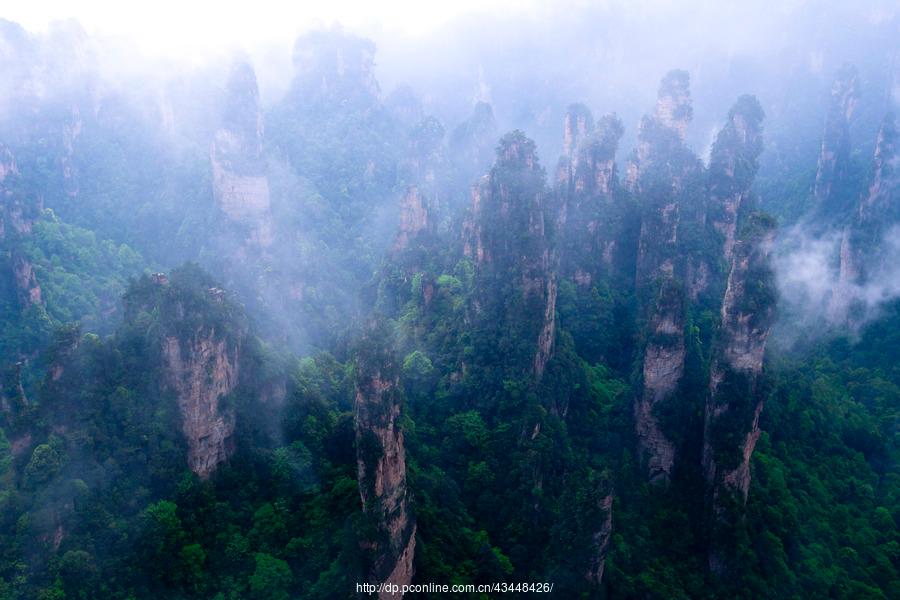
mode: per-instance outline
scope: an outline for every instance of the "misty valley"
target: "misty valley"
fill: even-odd
[[[890,2],[867,11],[808,3],[756,20],[708,23],[685,8],[666,26],[650,1],[644,14],[621,5],[576,7],[533,22],[502,14],[466,17],[432,35],[406,39],[334,25],[311,27],[280,46],[223,51],[203,60],[161,58],[67,20],[38,29],[0,18],[0,600],[424,598],[898,598],[900,585],[900,12]]]

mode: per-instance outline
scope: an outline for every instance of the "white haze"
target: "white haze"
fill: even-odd
[[[810,234],[808,226],[804,223],[791,227],[782,233],[779,239],[779,249],[774,253],[773,262],[779,289],[783,321],[779,344],[789,346],[800,337],[807,339],[819,337],[833,331],[827,319],[832,292],[839,287],[839,258],[841,234],[837,232],[817,237]],[[880,316],[885,304],[900,297],[900,244],[900,225],[895,225],[886,232],[881,241],[884,256],[891,257],[875,269],[865,283],[844,283],[847,300],[854,306],[850,333],[858,333],[860,328]]]
[[[41,0],[5,3],[0,17],[22,24],[29,31],[52,38],[55,30],[76,30],[78,25],[58,22],[75,18],[87,34],[86,57],[74,57],[96,66],[104,76],[99,94],[107,89],[152,99],[167,89],[200,98],[221,83],[234,54],[248,54],[258,76],[264,105],[275,105],[292,80],[291,43],[302,32],[341,25],[345,30],[372,39],[376,45],[377,76],[384,97],[401,84],[410,84],[427,110],[441,119],[448,132],[471,112],[474,100],[490,98],[501,130],[519,127],[536,140],[543,165],[551,167],[560,151],[562,117],[569,102],[585,102],[597,116],[616,111],[627,127],[618,158],[623,161],[634,145],[637,120],[652,107],[660,77],[673,67],[689,70],[695,115],[686,140],[700,154],[705,156],[733,101],[743,92],[757,95],[765,111],[765,148],[759,180],[767,183],[762,202],[778,197],[785,180],[806,173],[811,188],[831,79],[837,67],[848,61],[858,65],[864,92],[851,131],[855,151],[869,165],[878,124],[891,103],[900,101],[900,82],[890,76],[891,55],[898,55],[898,6],[895,0],[834,1],[796,0],[730,3],[717,0],[584,1],[456,0],[452,2],[336,0],[324,2],[165,0],[149,3],[94,1]],[[826,300],[836,281],[837,237],[811,238],[802,226],[790,227],[802,215],[779,215],[785,228],[774,259],[785,311],[814,329],[824,319]],[[872,282],[853,291],[871,317],[885,301],[900,296],[900,267],[893,263]],[[76,69],[30,80],[64,89],[82,73]],[[9,73],[0,72],[0,122],[8,99],[20,93]],[[195,129],[205,132],[213,126],[210,107],[197,100]],[[886,240],[900,257],[900,232],[895,229]],[[52,95],[53,89],[36,89],[36,96]]]

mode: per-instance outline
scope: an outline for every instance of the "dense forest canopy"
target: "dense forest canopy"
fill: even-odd
[[[422,598],[421,585],[496,586],[448,591],[449,597],[524,597],[546,583],[559,598],[894,598],[900,588],[900,153],[900,12],[889,3],[716,8],[698,0],[683,7],[656,2],[462,13],[425,35],[391,35],[391,28],[325,26],[197,60],[165,58],[71,20],[34,28],[0,17],[0,599],[362,598],[361,584],[388,584]]]

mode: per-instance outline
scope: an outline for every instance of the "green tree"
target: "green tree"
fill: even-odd
[[[250,578],[250,586],[252,597],[258,600],[290,600],[290,588],[292,581],[292,574],[289,566],[285,561],[264,553],[256,553],[255,558],[255,569]]]

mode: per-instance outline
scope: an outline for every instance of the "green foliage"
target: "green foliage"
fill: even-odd
[[[284,561],[264,553],[256,553],[255,558],[255,569],[250,578],[250,590],[252,598],[260,600],[288,600],[290,597],[292,576],[289,565]]]
[[[726,368],[714,400],[727,409],[704,424],[710,369],[719,339],[726,264],[719,252],[723,236],[708,221],[727,216],[706,203],[712,197],[746,195],[738,220],[739,257],[750,257],[738,311],[754,327],[768,327],[776,301],[773,275],[755,248],[774,228],[773,218],[752,211],[750,185],[760,167],[762,108],[753,96],[739,98],[713,145],[708,170],[674,131],[652,116],[642,122],[639,191],[625,192],[614,167],[608,191],[549,189],[535,143],[518,130],[501,138],[490,168],[495,123],[491,106],[480,102],[444,145],[445,127],[434,117],[403,118],[378,100],[369,43],[338,31],[304,37],[297,45],[298,74],[285,98],[266,110],[265,150],[277,243],[259,254],[245,246],[246,227],[229,223],[214,205],[206,142],[219,123],[206,123],[175,151],[139,126],[141,116],[122,99],[107,99],[98,111],[84,111],[84,133],[71,143],[80,190],[58,172],[58,131],[43,132],[22,150],[23,189],[48,199],[30,235],[4,237],[0,263],[5,273],[20,255],[33,264],[45,303],[22,307],[10,278],[0,281],[0,345],[3,413],[0,434],[0,599],[127,598],[305,599],[352,596],[371,559],[367,544],[378,532],[377,511],[363,511],[360,490],[377,506],[374,476],[359,482],[358,463],[370,466],[385,453],[379,437],[358,424],[391,425],[404,433],[408,492],[417,527],[416,582],[552,581],[560,598],[888,598],[898,588],[900,481],[897,472],[900,322],[896,305],[856,340],[824,341],[803,353],[775,358],[761,381]],[[222,342],[240,361],[237,388],[218,402],[237,415],[232,456],[204,481],[187,470],[181,412],[160,352],[171,337],[187,352],[200,337]],[[653,413],[678,452],[670,486],[651,486],[635,453],[634,410],[646,345],[685,348],[684,372],[674,394]],[[700,465],[705,424],[719,468],[735,467],[759,402],[765,401],[747,509],[719,494],[713,522],[711,494]],[[432,203],[434,227],[405,254],[385,255],[393,230],[379,225],[394,212],[398,195],[415,183]],[[800,214],[812,182],[810,166],[793,161],[757,183],[769,207],[788,221]],[[624,125],[612,115],[602,119],[579,151],[579,167],[615,159]],[[462,256],[457,208],[469,201],[469,185],[487,169],[478,209],[465,216],[485,255]],[[864,172],[852,155],[826,208],[840,208],[858,197]],[[254,95],[232,88],[223,123],[253,135],[259,120],[245,112]],[[605,582],[593,588],[584,575],[598,557],[612,499]],[[725,542],[737,568],[719,577],[709,571],[709,548]],[[552,356],[541,374],[533,368],[539,333],[552,323]],[[153,264],[176,265],[187,256],[215,269],[215,278],[193,263],[171,271],[168,281],[144,273]],[[688,74],[676,70],[663,79],[662,94],[686,93]],[[650,333],[649,324],[662,315],[675,323],[675,333]],[[357,342],[356,329],[370,306],[379,313]],[[690,104],[680,104],[673,118],[690,119]],[[701,271],[709,277],[705,290],[691,289]],[[556,310],[544,314],[557,284]],[[572,111],[590,122],[586,107]]]

